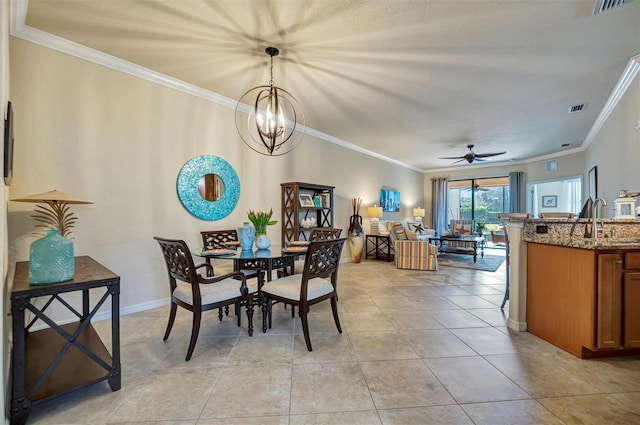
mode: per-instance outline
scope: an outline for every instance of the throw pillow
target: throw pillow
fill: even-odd
[[[425,229],[423,224],[418,222],[419,223],[411,223],[411,226],[413,226],[413,228],[416,234],[421,234],[426,233],[426,229]]]
[[[404,228],[402,223],[394,223],[392,228],[398,240],[405,240],[407,239],[405,233]]]
[[[408,226],[404,231],[407,238],[407,240],[418,240],[417,236],[415,231],[410,229]]]

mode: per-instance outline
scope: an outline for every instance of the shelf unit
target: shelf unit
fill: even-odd
[[[311,218],[316,218],[316,227],[333,227],[334,221],[334,214],[333,210],[334,202],[333,192],[334,186],[330,186],[307,183],[295,182],[289,182],[287,183],[281,183],[281,206],[282,216],[281,223],[283,243],[288,241],[297,240],[308,240],[311,229],[302,227],[301,220]],[[301,207],[300,195],[308,195],[314,200],[319,196],[319,206],[307,207]]]

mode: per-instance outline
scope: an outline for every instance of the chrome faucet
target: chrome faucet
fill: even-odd
[[[598,229],[597,220],[597,207],[598,203],[600,203],[602,208],[603,207],[607,205],[606,200],[602,198],[598,198],[593,202],[592,217],[593,220],[592,225],[592,238],[597,241],[599,231],[604,231],[604,228],[600,229]]]

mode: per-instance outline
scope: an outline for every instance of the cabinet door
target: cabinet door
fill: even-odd
[[[598,254],[598,261],[597,309],[596,338],[598,348],[617,348],[621,347],[622,329],[622,254]]]
[[[624,278],[624,311],[623,315],[624,333],[624,344],[625,348],[635,348],[640,347],[640,272],[625,273]]]

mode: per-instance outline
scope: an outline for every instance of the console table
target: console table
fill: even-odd
[[[119,333],[119,307],[120,277],[88,256],[75,257],[75,275],[73,279],[65,282],[37,286],[29,284],[29,262],[17,262],[11,297],[11,310],[13,317],[12,388],[10,415],[10,425],[22,425],[26,423],[32,406],[56,397],[107,379],[113,392],[121,388],[121,375]],[[91,319],[110,296],[111,300],[112,349],[110,354],[91,324]],[[77,317],[79,321],[59,326],[46,315],[46,310],[55,299]],[[82,312],[78,311],[60,296],[63,294],[82,290]],[[91,307],[89,290],[102,287],[104,291],[95,305]],[[39,318],[48,328],[35,331],[29,330]],[[50,297],[41,307],[36,306],[32,300],[39,297]],[[32,313],[34,317],[29,323],[25,323],[25,310]]]
[[[365,259],[368,259],[369,255],[370,255],[376,259],[383,259],[389,261],[389,262],[393,260],[393,250],[392,243],[391,239],[389,235],[371,234],[366,234],[365,251]]]

